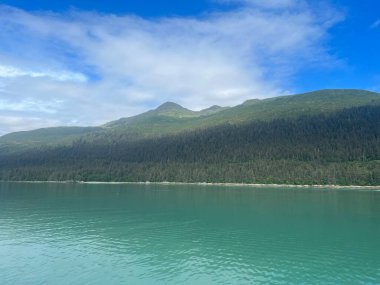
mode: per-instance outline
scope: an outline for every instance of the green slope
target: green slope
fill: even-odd
[[[189,110],[175,103],[171,102],[166,102],[160,106],[156,109],[140,114],[136,116],[126,118],[122,118],[118,120],[110,122],[103,126],[107,128],[122,127],[128,125],[137,124],[146,120],[150,120],[151,118],[162,117],[160,116],[177,119],[186,118],[191,118],[198,117],[197,112]]]
[[[310,115],[322,113],[329,113],[348,108],[366,105],[373,105],[380,104],[380,93],[371,92],[362,90],[345,90],[321,90],[297,95],[277,97],[261,100],[256,99],[247,101],[240,105],[234,107],[221,109],[217,112],[213,113],[192,112],[191,115],[173,116],[174,111],[169,114],[157,112],[157,110],[151,111],[135,117],[119,120],[117,124],[108,125],[109,129],[105,131],[112,137],[117,138],[138,138],[156,136],[161,136],[174,133],[224,124],[236,124],[258,120],[262,120],[267,121],[278,118],[293,118],[303,115]]]
[[[192,111],[172,102],[168,102],[153,110],[132,117],[116,120],[96,128],[82,128],[78,127],[62,128],[49,128],[26,132],[13,133],[0,137],[0,151],[10,151],[45,145],[67,144],[80,138],[87,141],[106,138],[113,141],[118,140],[134,140],[144,138],[154,137],[202,128],[226,124],[238,124],[257,120],[268,121],[278,118],[295,118],[301,115],[310,115],[322,113],[330,113],[347,108],[368,105],[380,105],[380,93],[361,90],[341,89],[339,90],[323,90],[295,95],[278,97],[261,100],[255,99],[249,100],[238,106],[227,108],[216,106],[200,111]]]
[[[181,123],[188,121],[190,122],[196,119],[204,119],[209,116],[220,112],[224,110],[229,109],[228,107],[222,107],[215,105],[206,109],[199,111],[193,111],[185,108],[175,103],[171,102],[166,102],[157,108],[144,113],[140,114],[136,116],[126,118],[122,118],[118,120],[107,123],[102,127],[109,128],[115,128],[138,129],[145,129],[146,125],[150,125],[149,126],[157,121],[160,125],[176,123],[176,122]]]
[[[380,185],[380,106],[367,106],[349,108],[328,114],[308,115],[293,118],[251,122],[238,125],[224,125],[158,138],[135,141],[108,141],[105,136],[100,141],[78,141],[69,146],[46,147],[13,154],[0,155],[0,180],[28,180],[131,181],[224,182],[239,183],[320,184],[358,185]]]
[[[12,133],[0,137],[0,151],[9,151],[22,150],[26,148],[40,146],[54,145],[59,144],[69,143],[81,136],[86,134],[95,132],[101,129],[98,127],[53,127],[51,128],[43,128],[30,131],[24,131]]]
[[[208,123],[212,121],[217,124],[226,122],[235,123],[256,120],[271,120],[277,118],[290,118],[297,117],[301,115],[310,115],[322,113],[328,113],[348,108],[366,105],[380,104],[380,93],[361,90],[340,89],[342,90],[321,90],[302,94],[278,97],[261,100],[248,100],[242,104],[224,111],[223,113],[219,113],[209,118]]]

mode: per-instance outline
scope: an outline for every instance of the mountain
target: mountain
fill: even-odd
[[[199,111],[192,111],[169,101],[155,109],[133,117],[123,118],[95,128],[51,128],[10,134],[0,138],[0,180],[74,180],[97,181],[157,181],[275,183],[304,184],[380,185],[380,94],[361,90],[323,90],[301,94],[260,100],[249,100],[238,106],[226,108],[215,106]]]
[[[322,90],[307,93],[289,96],[284,96],[261,100],[256,99],[247,101],[240,105],[229,108],[224,108],[212,107],[199,112],[193,112],[175,104],[177,108],[173,108],[174,103],[166,103],[155,110],[130,118],[122,119],[111,125],[107,124],[107,126],[113,128],[118,134],[120,129],[124,136],[131,134],[131,137],[137,138],[155,136],[160,136],[168,134],[226,124],[237,124],[257,120],[271,120],[277,118],[292,118],[302,115],[325,113],[332,112],[346,108],[371,104],[380,104],[380,94],[378,93],[361,90]],[[159,112],[166,109],[165,105],[172,107],[168,108],[171,112]]]
[[[160,137],[173,134],[227,124],[240,124],[253,121],[268,121],[278,118],[295,118],[300,116],[334,112],[348,108],[360,106],[380,104],[380,94],[364,90],[344,89],[337,90],[322,90],[295,95],[278,97],[261,100],[257,99],[249,100],[235,107],[223,107],[215,106],[199,111],[192,111],[172,102],[167,102],[155,109],[136,116],[125,118],[110,122],[101,126],[92,128],[71,127],[61,128],[48,128],[32,131],[14,133],[0,137],[0,152],[28,149],[38,146],[57,145],[67,145],[78,139],[90,141],[107,138],[111,141],[118,140],[138,140],[146,138]]]
[[[128,127],[133,127],[133,125],[139,126],[144,123],[151,123],[155,119],[160,117],[164,117],[169,119],[171,118],[175,120],[178,119],[199,117],[201,115],[197,113],[199,112],[192,111],[172,102],[167,102],[154,109],[136,116],[124,118],[114,121],[108,123],[103,126],[107,128],[111,128],[124,127],[128,125]]]
[[[217,113],[224,110],[228,109],[230,107],[223,107],[216,105],[214,105],[210,107],[202,110],[197,113],[201,114],[201,116],[205,116]]]

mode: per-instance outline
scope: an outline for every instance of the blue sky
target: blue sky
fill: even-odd
[[[380,91],[380,2],[367,0],[360,1],[352,0],[311,1],[303,0],[159,0],[153,1],[134,0],[82,1],[38,1],[10,0],[0,2],[0,135],[14,131],[60,125],[96,125],[115,119],[136,114],[155,107],[168,100],[177,102],[191,109],[201,109],[215,104],[224,105],[235,105],[251,98],[264,98],[327,88],[355,88]]]

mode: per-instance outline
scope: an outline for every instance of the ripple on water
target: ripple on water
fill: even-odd
[[[201,191],[194,186],[167,186],[161,188],[132,185],[102,187],[77,185],[52,185],[47,188],[41,188],[36,185],[15,185],[0,197],[0,284],[126,284],[290,284],[361,284],[380,284],[380,221],[379,192],[365,193],[357,191],[340,192],[269,189],[245,189],[202,187]]]

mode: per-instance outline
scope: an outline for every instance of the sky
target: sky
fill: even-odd
[[[142,0],[62,0],[58,1],[42,0],[0,0],[0,135],[12,132],[52,126],[92,126],[147,111],[167,101],[172,101],[195,111],[212,105],[233,106],[253,97],[259,99],[331,88],[353,88],[380,91],[380,2],[371,0],[159,0],[152,1]]]

